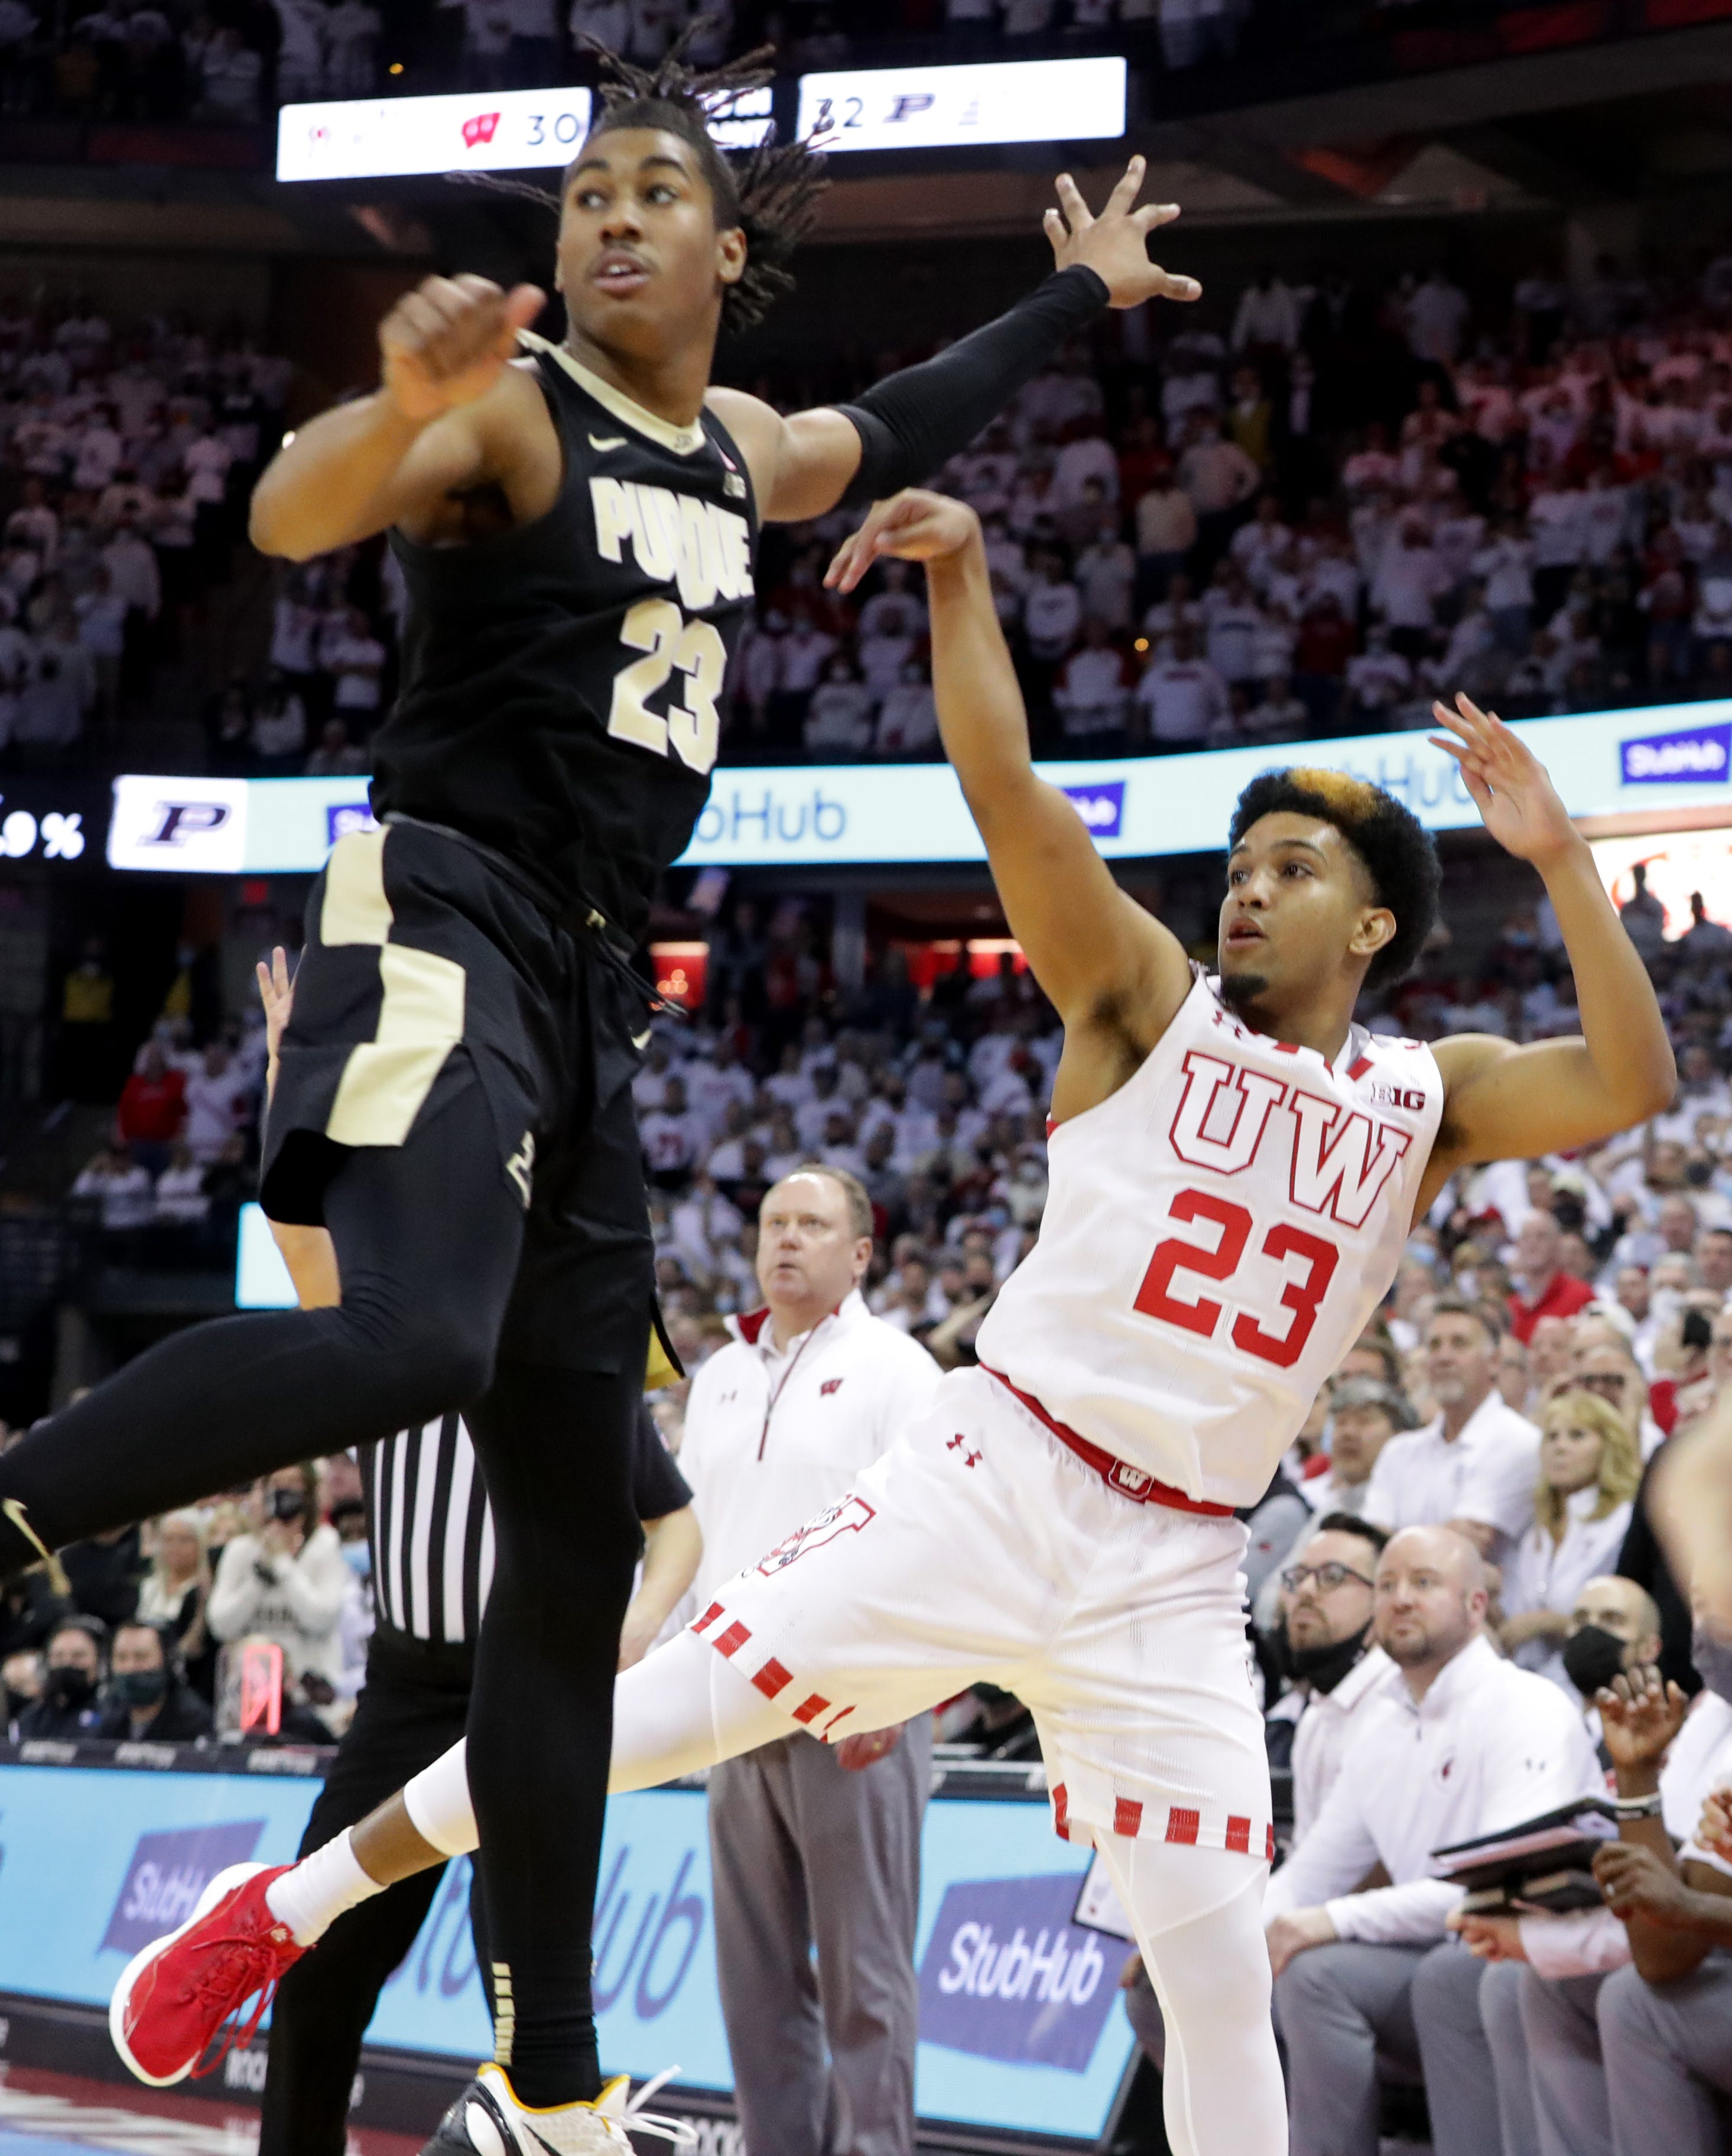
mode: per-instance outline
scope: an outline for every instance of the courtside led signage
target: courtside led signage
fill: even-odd
[[[1125,128],[1127,64],[1122,56],[1059,60],[831,72],[803,75],[799,85],[798,132],[802,137],[817,136],[828,152],[938,149],[985,145],[1119,138]]]

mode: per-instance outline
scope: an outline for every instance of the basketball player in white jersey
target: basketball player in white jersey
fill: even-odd
[[[1066,1027],[1053,1103],[1049,1199],[1038,1247],[1006,1286],[979,1335],[980,1367],[947,1376],[930,1412],[834,1506],[724,1587],[689,1628],[618,1682],[611,1788],[653,1785],[802,1727],[823,1740],[898,1723],[979,1679],[1015,1691],[1037,1717],[1058,1833],[1096,1845],[1135,1927],[1168,2030],[1166,2123],[1177,2156],[1279,2156],[1287,2136],[1260,1906],[1273,1842],[1268,1775],[1245,1650],[1239,1508],[1258,1501],[1312,1399],[1391,1284],[1412,1219],[1459,1166],[1588,1144],[1656,1112],[1673,1095],[1673,1059],[1649,980],[1540,764],[1499,722],[1465,701],[1437,716],[1488,830],[1544,878],[1576,973],[1585,1038],[1532,1045],[1463,1035],[1432,1046],[1370,1034],[1351,1020],[1360,989],[1405,971],[1432,926],[1438,869],[1424,830],[1386,793],[1329,770],[1270,772],[1248,787],[1233,817],[1216,973],[1193,967],[1172,935],[1117,887],[1069,801],[1037,777],[975,516],[954,502],[914,491],[879,506],[838,557],[830,581],[849,590],[879,556],[927,564],[936,696],[945,745],[983,837],[1011,927]],[[372,1818],[301,1866],[292,1959],[344,1906],[476,1840],[460,1747]],[[222,1954],[220,1902],[205,1922]]]

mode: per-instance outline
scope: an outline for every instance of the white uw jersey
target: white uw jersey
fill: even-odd
[[[978,1334],[978,1358],[1070,1430],[1191,1498],[1237,1507],[1257,1503],[1319,1389],[1371,1316],[1397,1269],[1442,1111],[1444,1082],[1429,1048],[1353,1029],[1336,1062],[1253,1033],[1221,1004],[1215,977],[1202,975],[1155,1050],[1125,1085],[1102,1103],[1055,1127],[1049,1143],[1049,1194],[1037,1246],[1006,1284]]]

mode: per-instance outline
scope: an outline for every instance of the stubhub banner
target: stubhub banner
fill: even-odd
[[[925,765],[720,767],[681,866],[694,868],[982,861],[985,852],[949,767]],[[1309,762],[1351,773],[1386,788],[1433,831],[1473,827],[1479,820],[1453,760],[1419,732],[1296,743],[1280,751],[1248,749],[1039,765],[1042,774],[1069,795],[1104,855],[1132,860],[1221,847],[1238,793],[1258,773],[1284,762]],[[315,871],[337,836],[372,821],[364,781],[353,778],[252,780],[127,776],[116,780],[107,858],[115,868],[175,872],[288,873]],[[1732,770],[1732,701],[1518,722],[1514,730],[1544,759],[1572,817],[1699,806],[1725,793]]]
[[[921,2001],[915,2101],[923,2118],[1091,2143],[1105,2129],[1135,2041],[1117,2001],[1118,1948],[1069,1921],[1089,1852],[1054,1840],[1044,1803],[938,1798],[927,1808],[917,1956]],[[185,1920],[214,1874],[238,1861],[291,1861],[319,1784],[313,1778],[254,1772],[195,1774],[0,1763],[0,1991],[102,2007],[124,1963],[144,1944]],[[726,2093],[733,2082],[716,1989],[706,1802],[702,1791],[669,1789],[610,1799],[594,1932],[594,1997],[607,2066],[644,2078],[677,2061],[681,2084]],[[368,2037],[378,2046],[464,2061],[489,2056],[492,2046],[469,1923],[468,1865],[452,1865],[414,1946],[385,1987]]]

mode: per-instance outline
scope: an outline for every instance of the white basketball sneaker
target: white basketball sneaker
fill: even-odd
[[[630,2132],[643,2131],[684,2148],[695,2144],[696,2135],[684,2121],[646,2112],[643,2103],[679,2070],[673,2067],[655,2076],[632,2098],[628,2076],[615,2076],[594,2101],[540,2110],[520,2103],[503,2067],[484,2063],[446,2114],[422,2156],[633,2156]]]

